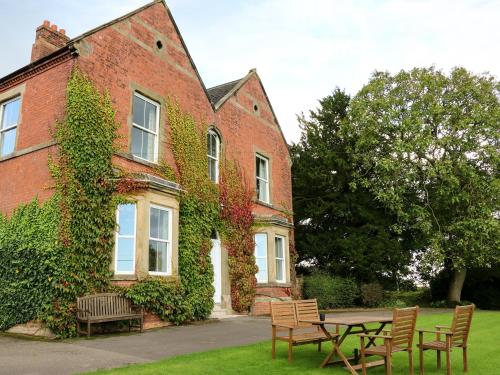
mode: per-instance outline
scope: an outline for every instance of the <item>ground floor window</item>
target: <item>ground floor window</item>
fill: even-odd
[[[117,213],[117,226],[115,249],[115,272],[118,274],[134,274],[135,270],[135,253],[136,231],[136,204],[130,203],[128,204],[122,204],[118,206]]]
[[[255,254],[258,271],[256,275],[257,281],[259,283],[264,283],[268,282],[267,251],[267,233],[256,233],[255,236]]]
[[[167,208],[159,206],[151,206],[150,209],[149,248],[149,273],[155,275],[171,275],[171,235],[172,229],[171,210]]]
[[[276,282],[286,282],[285,264],[285,238],[282,236],[275,236],[275,252],[276,274]]]

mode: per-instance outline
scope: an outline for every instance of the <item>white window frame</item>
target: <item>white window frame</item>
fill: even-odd
[[[137,202],[131,202],[123,204],[134,204],[134,235],[120,235],[118,229],[115,234],[115,250],[114,273],[117,275],[135,275],[136,252],[137,230]],[[132,271],[118,271],[118,239],[120,238],[133,239],[133,262]],[[119,207],[117,207],[116,212],[116,222],[119,226]]]
[[[149,226],[148,224],[149,229],[147,247],[148,245],[148,274],[155,276],[170,276],[172,273],[172,232],[173,224],[172,222],[173,218],[172,209],[167,207],[153,204],[150,204],[149,207]],[[149,269],[149,240],[166,243],[167,245],[167,255],[166,259],[167,265],[167,272],[151,271]],[[168,240],[151,237],[151,210],[152,208],[168,212]]]
[[[256,259],[256,261],[260,259],[265,259],[266,267],[266,271],[265,280],[263,279],[259,280],[258,276],[259,274],[259,269],[256,275],[257,283],[261,284],[270,282],[269,281],[269,273],[268,252],[268,241],[269,237],[268,233],[264,232],[258,232],[260,233],[255,233],[255,237],[254,238],[255,242],[255,246],[254,255]],[[266,248],[265,257],[259,256],[261,257],[258,256],[257,247],[257,242],[255,238],[258,235],[265,235],[266,241],[265,240]],[[256,262],[256,263],[258,267],[258,262]]]
[[[215,157],[210,154],[210,150],[207,150],[207,156],[210,162],[210,159],[215,160],[215,181],[213,180],[210,180],[217,184],[219,183],[219,173],[220,151],[220,146],[221,142],[220,137],[218,133],[212,129],[210,129],[207,134],[207,137],[214,136],[215,136],[216,142],[216,155]],[[211,179],[210,176],[208,177]]]
[[[270,196],[269,181],[270,177],[269,168],[269,159],[266,157],[262,155],[257,153],[256,155],[256,159],[264,160],[266,164],[266,171],[267,179],[258,176],[258,168],[256,168],[255,175],[256,175],[256,179],[264,183],[265,183],[267,201],[261,200],[257,191],[257,200],[260,202],[267,203],[265,204],[270,204]],[[257,186],[256,185],[256,190],[257,190]]]
[[[17,127],[19,126],[19,120],[21,112],[21,107],[22,105],[21,100],[21,96],[19,95],[14,97],[0,103],[0,151],[1,153],[1,149],[3,140],[3,135],[9,131],[13,130],[11,129],[16,129],[16,133],[15,135],[17,140],[18,131]],[[8,104],[18,100],[19,100],[19,111],[17,119],[17,122],[13,125],[5,129],[1,128],[3,120],[4,109]],[[14,144],[14,149],[11,153],[5,154],[4,155],[0,154],[0,157],[4,157],[10,155],[11,155],[15,152],[16,148],[16,144]],[[15,143],[17,143],[16,140]]]
[[[275,260],[276,266],[275,264],[276,276],[276,282],[283,283],[287,282],[286,281],[286,250],[285,252],[286,237],[279,235],[275,235]],[[283,253],[283,257],[282,258],[278,257],[278,250],[276,246],[277,240],[281,240]],[[278,261],[282,262],[282,266],[283,276],[280,280],[277,273],[278,268],[277,265]]]
[[[135,91],[133,95],[155,106],[156,110],[156,131],[154,132],[140,125],[133,122],[134,115],[133,117],[134,110],[133,101],[132,102],[132,127],[135,127],[141,130],[149,133],[154,135],[154,151],[153,160],[146,159],[134,154],[131,154],[135,157],[148,162],[158,163],[159,126],[160,110],[160,104]],[[131,138],[133,137],[133,132],[131,132]],[[131,145],[133,144],[133,139],[131,139]]]

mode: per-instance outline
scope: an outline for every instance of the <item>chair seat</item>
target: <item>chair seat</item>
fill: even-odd
[[[446,342],[444,341],[432,341],[430,342],[426,342],[422,344],[422,349],[429,349],[445,351],[446,349]],[[461,347],[461,345],[452,343],[452,347]],[[417,344],[418,347],[420,347],[420,344]]]
[[[322,332],[318,331],[319,332],[310,332],[298,333],[294,333],[292,337],[292,341],[295,343],[302,343],[320,341],[329,341],[329,338],[325,336],[326,335]],[[281,340],[288,341],[288,336],[278,336],[277,339]],[[339,335],[335,333],[331,333],[331,337],[335,337]]]
[[[381,345],[377,346],[372,346],[368,348],[364,349],[366,354],[375,355],[385,356],[386,354],[386,346],[384,345]],[[394,345],[391,349],[391,353],[404,351],[408,349],[400,347]]]

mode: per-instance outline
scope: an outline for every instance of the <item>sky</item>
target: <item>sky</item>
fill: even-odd
[[[317,108],[319,100],[338,87],[353,95],[367,82],[374,71],[381,70],[394,73],[400,70],[433,65],[447,72],[454,66],[463,66],[475,73],[489,72],[498,78],[500,74],[500,0],[227,0],[166,0],[205,84],[209,87],[243,77],[251,68],[256,68],[262,80],[288,142],[296,142],[301,134],[296,115]],[[0,78],[29,63],[36,28],[46,19],[65,29],[69,36],[73,37],[146,4],[149,0],[0,0]]]

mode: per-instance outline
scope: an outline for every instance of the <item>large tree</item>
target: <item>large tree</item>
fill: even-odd
[[[422,232],[427,240],[428,255],[426,259],[430,263],[449,267],[453,273],[449,287],[448,301],[459,301],[467,267],[490,267],[499,261],[500,235],[498,199],[500,195],[499,167],[500,85],[495,78],[487,74],[475,75],[462,68],[454,68],[448,76],[432,67],[400,72],[394,75],[377,71],[351,102],[349,120],[346,124],[345,134],[353,140],[351,151],[362,167],[356,174],[357,186],[369,189],[380,202],[397,214],[400,223],[413,226]]]
[[[358,189],[354,192],[350,188],[356,168],[353,158],[348,151],[349,145],[342,135],[342,127],[347,115],[350,97],[338,89],[330,95],[319,101],[320,106],[317,110],[311,111],[307,117],[303,115],[299,117],[302,133],[300,141],[292,146],[293,165],[292,170],[296,245],[299,256],[299,262],[305,261],[319,268],[337,275],[353,277],[362,282],[379,281],[385,282],[386,286],[396,288],[402,277],[407,274],[410,256],[408,236],[402,236],[391,229],[397,218],[375,200],[373,194],[366,189]]]

